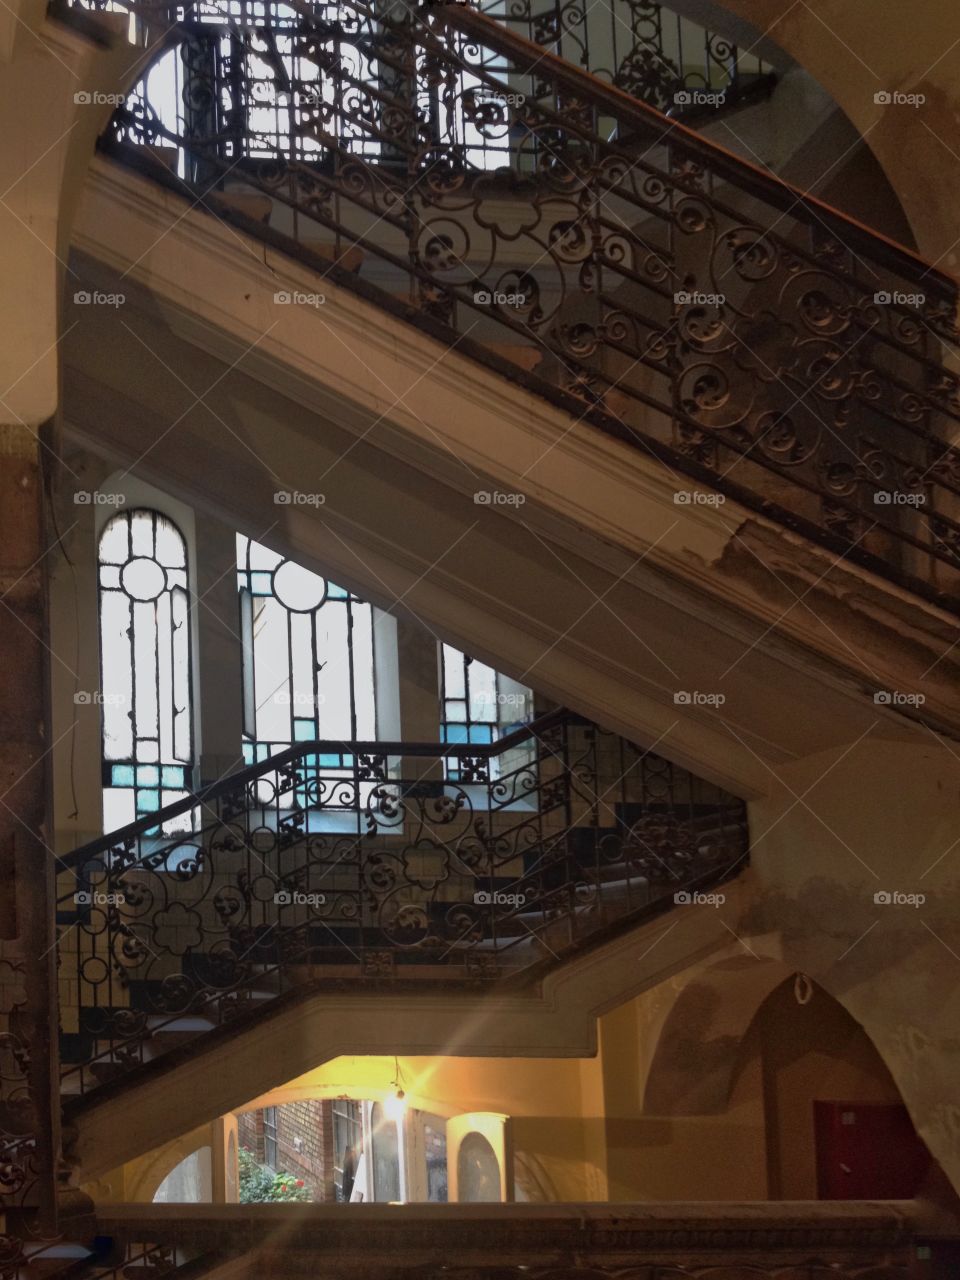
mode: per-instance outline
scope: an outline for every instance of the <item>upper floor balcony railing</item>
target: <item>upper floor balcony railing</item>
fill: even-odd
[[[960,590],[960,381],[953,369],[957,284],[910,252],[707,141],[677,122],[464,4],[291,4],[254,11],[209,0],[200,9],[160,7],[178,19],[146,75],[114,117],[103,147],[254,234],[300,255],[328,276],[562,406],[573,415],[847,559],[953,610]]]
[[[522,973],[525,980],[624,923],[673,906],[674,899],[735,875],[748,855],[744,803],[705,781],[566,712],[556,712],[489,745],[390,743],[302,743],[63,857],[59,948],[67,1090],[81,1092],[159,1054],[174,1033],[209,1030],[308,983],[488,983]],[[454,758],[457,782],[445,777]]]

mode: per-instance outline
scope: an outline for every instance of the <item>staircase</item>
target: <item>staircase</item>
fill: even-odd
[[[572,955],[706,892],[741,871],[748,854],[745,806],[728,793],[564,710],[540,718],[489,746],[404,743],[301,743],[65,856],[58,913],[64,1032],[61,1043],[62,1087],[69,1098],[130,1078],[164,1055],[203,1037],[230,1035],[304,989],[429,990],[459,986],[525,989]]]
[[[727,152],[647,105],[467,6],[452,2],[384,15],[359,3],[334,18],[294,5],[282,35],[297,52],[286,58],[266,46],[254,27],[224,28],[215,18],[187,25],[118,112],[101,143],[106,152],[401,318],[646,455],[883,578],[954,612],[960,583],[958,453],[953,443],[960,397],[944,348],[955,339],[956,284],[913,254]],[[194,68],[202,94],[182,98],[180,68]],[[281,303],[318,305],[291,295]]]
[[[923,600],[955,613],[960,582],[960,452],[952,445],[960,412],[960,384],[943,351],[955,338],[956,283],[912,254],[703,140],[684,125],[690,71],[682,55],[652,90],[649,59],[602,58],[556,11],[480,12],[456,3],[390,13],[355,2],[330,11],[289,4],[279,47],[251,20],[168,6],[109,2],[72,7],[89,31],[127,14],[142,44],[168,32],[153,65],[100,140],[103,152],[366,299],[594,428]],[[563,712],[487,749],[403,743],[306,743],[72,854],[59,906],[61,976],[73,995],[63,1003],[63,1088],[71,1106],[122,1081],[132,1087],[153,1062],[239,1025],[314,985],[389,989],[528,985],[560,961],[674,905],[674,895],[710,892],[744,865],[748,845],[742,801]],[[116,1263],[34,1257],[24,1275],[206,1274],[220,1255],[202,1251],[186,1264],[154,1243]],[[728,84],[738,105],[770,90],[769,71],[759,65],[733,85],[737,67],[708,40],[706,90]],[[6,1155],[30,1165],[23,1125],[5,1113]],[[870,1275],[903,1275],[903,1252],[869,1258]],[[850,1253],[829,1272],[856,1275],[862,1260]],[[34,1179],[53,1186],[47,1152]],[[584,50],[570,63],[570,37]]]

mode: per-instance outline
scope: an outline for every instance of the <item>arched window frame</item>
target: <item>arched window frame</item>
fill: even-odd
[[[377,699],[373,607],[356,595],[258,542],[237,534],[237,551],[240,624],[243,653],[243,746],[245,764],[258,763],[300,741],[329,740],[346,743],[351,740],[374,740],[377,735]],[[286,654],[279,654],[275,666],[270,664],[265,649],[256,650],[257,624],[286,628]],[[316,766],[326,770],[351,769],[354,761],[345,749],[317,757]],[[277,731],[265,731],[268,724],[277,725]],[[257,600],[266,602],[258,611]]]
[[[183,798],[193,788],[197,746],[194,699],[191,578],[188,542],[178,523],[161,510],[139,505],[118,511],[101,528],[97,543],[102,782],[105,831],[113,830]],[[186,813],[165,826],[163,835],[190,829],[193,815]]]

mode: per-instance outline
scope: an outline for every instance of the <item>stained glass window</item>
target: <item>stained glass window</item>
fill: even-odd
[[[244,751],[246,764],[262,761],[299,741],[331,740],[331,751],[317,758],[318,767],[326,769],[351,768],[353,757],[339,746],[351,740],[373,740],[376,736],[372,607],[345,589],[243,535],[238,535],[238,572],[244,671]]]
[[[441,644],[441,741],[453,744],[491,744],[533,719],[533,695],[531,690],[481,662],[450,646]],[[451,757],[447,763],[447,777],[455,782],[459,776],[456,759]],[[492,772],[497,773],[496,760]]]
[[[190,605],[186,544],[180,530],[167,517],[153,510],[135,509],[115,515],[101,533],[98,562],[100,620],[102,743],[105,831],[111,831],[181,799],[193,786],[194,742],[191,678]],[[164,834],[190,829],[192,818],[189,812],[164,827]]]

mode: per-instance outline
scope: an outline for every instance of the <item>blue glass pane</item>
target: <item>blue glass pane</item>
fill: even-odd
[[[183,767],[177,766],[163,766],[161,773],[161,779],[163,787],[182,789],[187,786],[186,771]]]
[[[315,723],[312,719],[294,718],[294,740],[298,742],[307,741],[313,741],[316,737],[316,727]]]
[[[262,743],[258,743],[256,748],[257,754],[257,761],[261,762],[267,759],[270,754],[270,744]]]
[[[444,741],[452,743],[465,743],[469,742],[467,725],[451,724],[444,725]]]
[[[139,792],[137,797],[138,807],[141,811],[155,811],[160,807],[159,800],[159,791],[155,790],[144,790]]]
[[[272,595],[272,574],[261,572],[254,572],[249,575],[250,579],[250,588],[253,595],[268,596]]]
[[[327,597],[330,599],[336,599],[345,600],[349,598],[349,594],[345,589],[330,582],[327,583]]]
[[[483,724],[475,724],[470,727],[469,741],[472,743],[491,743],[493,740],[493,733],[492,726]]]
[[[156,787],[159,783],[159,769],[154,765],[148,765],[146,766],[140,766],[137,771],[137,781],[140,786]]]
[[[243,757],[245,765],[250,765],[254,763],[254,759],[255,751],[254,744],[245,741],[242,746]]]
[[[111,772],[111,786],[132,787],[134,784],[134,768],[129,765],[113,765]]]
[[[324,768],[336,768],[340,767],[342,757],[338,754],[323,754],[319,756],[319,767]]]

